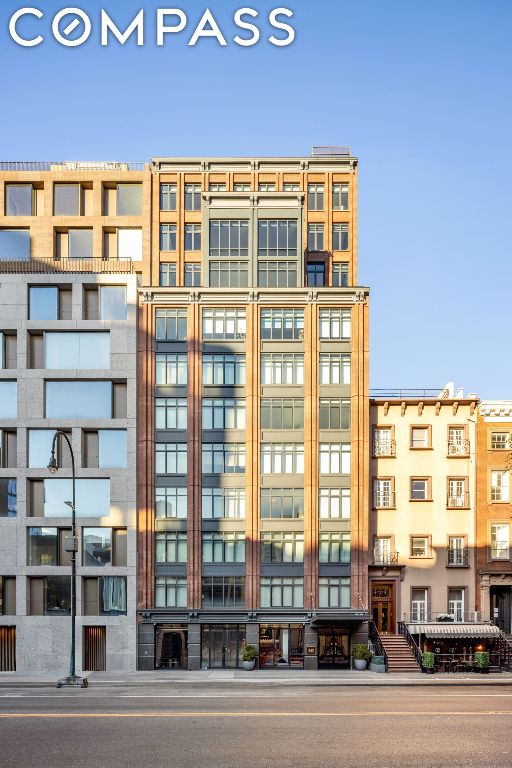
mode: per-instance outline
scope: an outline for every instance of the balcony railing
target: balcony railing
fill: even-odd
[[[385,441],[379,440],[374,440],[372,447],[372,454],[374,457],[391,456],[393,457],[396,456],[396,444],[394,440],[389,440]]]
[[[447,493],[447,508],[465,508],[469,507],[469,492],[464,492],[460,494]]]
[[[416,611],[413,610],[410,614],[403,614],[403,621],[410,624],[433,623],[490,623],[484,619],[483,612],[475,611],[467,611],[467,612],[456,610],[453,614],[448,611],[444,612],[429,612],[425,610],[419,609]]]
[[[390,398],[410,399],[425,398],[441,398],[446,397],[442,390],[436,389],[370,389],[370,397],[375,399]]]
[[[373,503],[374,508],[395,508],[395,492],[383,492],[377,491],[374,492]]]
[[[460,441],[448,440],[448,456],[453,457],[458,457],[462,456],[467,457],[470,453],[470,444],[469,440],[464,440]]]
[[[376,547],[373,551],[373,561],[375,565],[390,565],[398,563],[399,555],[399,551],[384,551]]]
[[[18,274],[35,273],[39,274],[76,273],[134,273],[134,262],[130,259],[104,259],[100,258],[84,259],[73,259],[65,258],[59,259],[42,257],[40,258],[13,260],[0,260],[0,273],[7,274]]]
[[[447,548],[447,567],[469,567],[469,553],[467,549],[455,549]]]
[[[22,171],[34,172],[51,171],[73,171],[77,172],[100,171],[140,171],[145,169],[145,162],[91,161],[0,161],[0,171],[13,171],[17,172]]]

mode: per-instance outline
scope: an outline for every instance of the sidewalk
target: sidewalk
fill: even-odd
[[[90,688],[97,687],[127,687],[142,686],[147,688],[153,685],[161,690],[165,685],[194,685],[199,686],[232,685],[241,687],[254,686],[335,686],[339,687],[352,686],[392,687],[409,686],[427,687],[436,686],[512,686],[512,673],[505,672],[482,675],[473,673],[428,675],[420,673],[392,674],[352,671],[256,670],[249,672],[241,670],[207,670],[203,671],[163,670],[121,673],[101,672],[79,673],[88,679]],[[54,688],[59,677],[66,675],[62,673],[40,673],[0,672],[0,690],[8,688]]]

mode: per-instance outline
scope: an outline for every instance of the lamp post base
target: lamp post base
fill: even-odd
[[[88,682],[87,678],[83,678],[75,675],[73,676],[68,676],[64,678],[58,680],[57,688],[68,687],[88,688]]]

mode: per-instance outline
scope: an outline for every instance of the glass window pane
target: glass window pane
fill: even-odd
[[[0,418],[11,419],[17,417],[17,381],[0,381]]]
[[[126,320],[127,316],[127,305],[126,286],[100,286],[100,320]]]
[[[58,320],[58,289],[55,285],[50,287],[29,287],[29,319],[34,320]]]
[[[54,216],[75,216],[80,215],[80,185],[76,184],[54,184]]]
[[[45,388],[45,412],[46,418],[112,418],[112,382],[108,381],[47,381]]]
[[[119,184],[117,188],[117,215],[129,215],[138,216],[142,214],[142,184]]]
[[[127,430],[98,430],[99,456],[99,468],[127,468]]]
[[[16,185],[6,184],[6,215],[11,216],[31,216],[33,213],[33,188],[31,184],[27,185]]]
[[[118,259],[130,259],[134,261],[142,261],[142,229],[128,229],[118,228]]]
[[[76,482],[76,516],[101,517],[106,517],[110,515],[110,482],[109,478],[94,479],[90,478],[84,479],[78,478]],[[64,502],[72,500],[72,478],[50,478],[44,480],[44,517],[71,517],[71,508]]]
[[[0,229],[0,261],[22,260],[26,260],[30,259],[30,231],[27,229],[19,229],[15,230]]]
[[[110,334],[106,332],[90,333],[81,333],[71,332],[67,333],[45,332],[45,367],[49,369],[110,369]]]
[[[112,532],[111,528],[83,528],[83,537],[82,541],[83,553],[83,566],[99,566],[112,565]]]
[[[88,259],[93,257],[93,229],[74,229],[70,228],[68,231],[68,254],[70,259]]]

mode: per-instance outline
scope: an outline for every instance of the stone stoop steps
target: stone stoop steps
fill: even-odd
[[[394,673],[412,672],[419,673],[421,670],[404,637],[400,634],[395,635],[385,634],[381,634],[380,637],[386,652],[388,661],[388,673]]]

